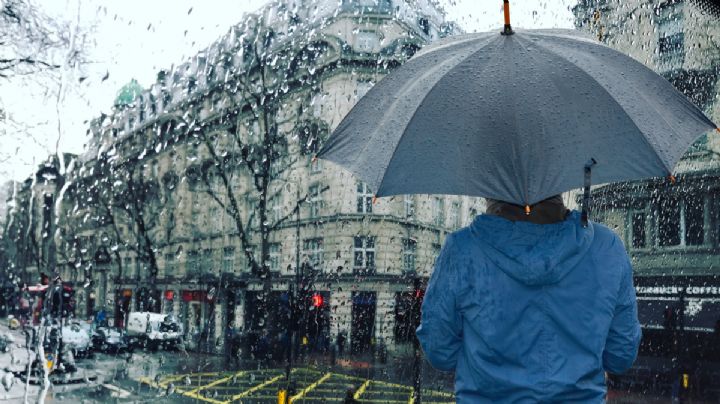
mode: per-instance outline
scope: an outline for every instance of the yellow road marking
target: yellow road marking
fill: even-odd
[[[391,387],[395,387],[396,388],[412,390],[413,389],[411,386],[396,384],[394,383],[377,380],[373,380],[374,383]]]
[[[370,380],[368,379],[360,386],[354,395],[354,399],[359,399],[360,397],[365,391],[369,385],[370,384]]]
[[[253,387],[243,392],[232,397],[233,398],[229,401],[234,401],[240,398],[245,397],[275,382],[284,377],[284,376],[285,375],[281,374],[277,376],[260,384]]]
[[[316,388],[317,386],[325,381],[329,378],[331,377],[332,373],[328,372],[315,382],[314,383],[310,385],[299,393],[289,399],[289,404],[291,404],[296,400],[303,397],[309,392]]]
[[[182,394],[188,397],[190,397],[199,400],[204,401],[215,404],[226,404],[227,402],[205,397],[195,392],[183,392]]]
[[[232,379],[232,378],[240,376],[245,373],[248,373],[245,371],[241,371],[239,372],[231,375],[224,378],[218,379],[208,384],[200,386],[194,389],[187,392],[188,393],[195,393],[200,390],[204,390],[225,382]]]

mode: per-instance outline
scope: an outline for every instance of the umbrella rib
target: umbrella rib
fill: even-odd
[[[597,84],[599,88],[603,90],[609,97],[613,101],[620,106],[623,111],[625,111],[625,109],[615,98],[605,86],[604,86],[589,73],[586,70],[574,63],[573,63],[564,56],[545,46],[539,40],[534,43],[546,51],[555,55],[561,59],[566,61],[571,65],[578,69],[578,70],[592,81]],[[626,113],[625,114],[629,120],[630,120],[641,135],[641,137],[647,146],[653,151],[656,158],[667,172],[671,173],[672,171],[660,156],[655,148],[630,114]],[[668,123],[668,127],[675,133],[677,132]],[[655,112],[662,117],[662,116],[655,108]],[[663,120],[667,123],[667,122],[663,116]],[[643,99],[646,100],[646,99],[643,95]],[[613,48],[607,48],[611,50]],[[602,47],[601,45],[596,45]]]

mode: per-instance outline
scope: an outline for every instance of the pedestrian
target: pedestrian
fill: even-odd
[[[559,194],[532,206],[529,215],[524,207],[488,199],[487,213],[477,217],[471,225],[448,236],[438,258],[424,298],[421,322],[417,335],[426,356],[433,366],[442,370],[454,371],[457,403],[510,402],[604,402],[606,391],[603,372],[622,373],[632,365],[637,354],[641,335],[630,262],[621,240],[607,227],[591,222],[584,227],[579,212],[567,210]]]
[[[345,332],[339,332],[337,336],[337,340],[336,340],[338,356],[340,357],[343,356],[344,350],[345,341],[346,339]]]

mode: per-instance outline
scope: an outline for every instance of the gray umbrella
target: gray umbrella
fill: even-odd
[[[670,175],[675,164],[690,144],[703,133],[717,126],[663,78],[633,59],[573,30],[530,30],[516,32],[471,34],[447,38],[427,47],[372,88],[347,115],[327,141],[318,156],[344,166],[364,181],[380,196],[403,194],[455,194],[487,197],[527,206],[532,205],[550,196],[583,186],[586,163],[597,162],[592,173],[594,182],[601,183]]]

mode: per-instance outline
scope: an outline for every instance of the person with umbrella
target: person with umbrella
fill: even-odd
[[[504,0],[506,22],[503,31],[448,37],[428,46],[373,87],[343,119],[317,156],[345,167],[374,189],[377,197],[406,194],[445,194],[487,197],[487,213],[477,217],[470,226],[447,236],[428,286],[417,336],[428,359],[437,368],[455,371],[457,402],[603,402],[606,391],[603,372],[623,372],[633,364],[641,337],[630,262],[621,240],[608,228],[589,220],[591,179],[599,183],[665,176],[673,183],[672,169],[689,145],[704,132],[718,127],[666,80],[638,62],[574,30],[513,30],[510,25],[508,0]],[[583,187],[582,212],[568,212],[558,194]]]
[[[489,199],[486,214],[478,216],[472,224],[448,237],[438,259],[423,302],[421,323],[417,334],[427,358],[436,368],[456,371],[456,386],[459,402],[509,401],[514,402],[602,402],[605,395],[604,371],[621,374],[632,365],[637,354],[641,336],[630,262],[619,237],[606,227],[592,222],[584,228],[580,213],[567,211],[560,196],[554,196],[535,205],[531,214],[526,216],[523,206]]]

